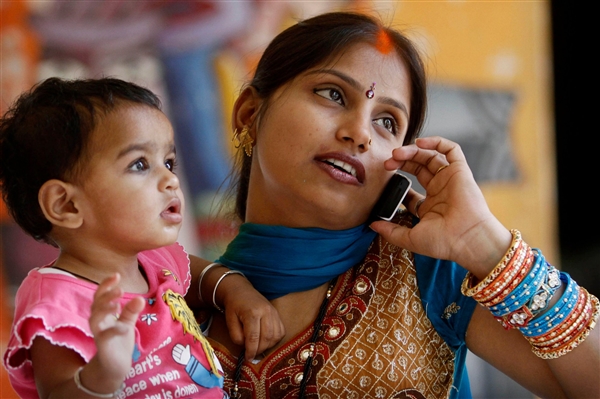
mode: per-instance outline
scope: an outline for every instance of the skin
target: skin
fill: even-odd
[[[175,153],[173,133],[170,123],[160,111],[141,106],[125,106],[110,113],[101,119],[89,142],[89,159],[84,166],[80,184],[52,181],[46,183],[40,191],[40,201],[45,214],[54,224],[52,235],[61,249],[55,266],[98,282],[103,281],[96,294],[90,323],[99,352],[81,372],[82,383],[89,389],[102,393],[114,392],[121,384],[130,366],[133,347],[134,322],[143,306],[143,298],[136,298],[120,310],[117,302],[124,291],[146,293],[149,287],[138,267],[137,253],[142,250],[168,245],[176,240],[182,219],[183,199],[178,178],[173,172]],[[86,363],[73,351],[53,345],[43,337],[37,337],[31,349],[36,383],[41,397],[63,397],[82,395],[71,380],[75,370]],[[119,322],[109,315],[121,312]],[[57,359],[62,359],[60,368],[53,367]]]
[[[458,145],[441,137],[419,138],[416,143],[401,147],[410,111],[410,87],[405,67],[396,54],[383,55],[367,44],[357,44],[350,47],[332,62],[311,69],[279,88],[267,104],[251,87],[243,91],[234,108],[233,128],[252,126],[250,133],[255,140],[246,216],[248,222],[285,225],[292,227],[318,227],[330,229],[346,229],[365,222],[370,210],[389,177],[397,169],[415,175],[428,194],[419,209],[420,223],[411,229],[383,221],[373,222],[371,227],[392,243],[417,253],[457,262],[480,279],[487,275],[501,259],[511,243],[511,234],[491,213]],[[467,347],[540,397],[554,398],[573,397],[600,398],[598,382],[600,367],[599,332],[597,327],[580,347],[557,360],[543,360],[533,355],[527,342],[516,329],[506,332],[484,307],[477,307],[467,331]],[[285,337],[273,348],[265,352],[264,357],[311,325],[327,289],[326,284],[310,291],[289,294],[272,301],[285,327]],[[224,319],[217,317],[211,327],[211,335],[224,349],[235,355],[242,349],[229,339]],[[356,178],[321,161],[334,157],[352,165],[359,171]],[[412,213],[422,196],[412,190],[404,202]],[[399,128],[396,135],[385,129],[385,118],[394,118]],[[375,98],[370,100],[363,94],[376,81]]]
[[[360,47],[360,54],[351,49],[334,64],[321,66],[307,71],[277,90],[269,104],[268,114],[256,123],[260,131],[256,134],[246,221],[255,223],[278,224],[294,227],[320,227],[332,229],[347,229],[363,223],[392,173],[383,169],[383,160],[389,157],[389,148],[401,146],[408,120],[410,91],[401,89],[408,86],[408,72],[398,58],[384,56],[369,46]],[[355,177],[325,162],[333,159],[345,162],[356,170]],[[374,80],[378,94],[374,100],[368,102],[365,93]],[[400,85],[386,77],[392,70],[396,72]],[[366,57],[364,62],[356,63],[357,57]]]
[[[427,197],[419,208],[420,224],[410,229],[384,222],[374,222],[371,227],[393,243],[413,251],[444,259],[450,259],[460,264],[480,279],[486,276],[498,262],[510,244],[510,234],[490,212],[466,162],[464,155],[457,144],[439,137],[418,139],[415,145],[394,149],[392,157],[385,162],[386,168],[399,168],[416,176],[427,192]],[[467,345],[472,352],[484,359],[538,396],[546,398],[600,398],[600,329],[594,328],[588,338],[575,350],[557,359],[543,360],[533,354],[528,343],[517,330],[505,331],[484,307],[477,307],[467,330]],[[408,202],[408,209],[414,209],[421,196],[413,192]],[[555,303],[562,293],[562,288],[554,296],[551,305]],[[436,174],[439,167],[446,164],[450,165]]]
[[[138,252],[171,244],[176,241],[182,221],[184,202],[179,181],[175,172],[175,144],[171,124],[162,112],[150,107],[125,103],[102,117],[91,137],[80,177],[75,181],[52,180],[43,184],[39,194],[40,204],[45,215],[53,224],[51,235],[61,249],[55,266],[99,283],[94,299],[89,320],[97,348],[97,354],[87,363],[73,350],[53,344],[44,337],[37,337],[30,350],[36,384],[41,398],[88,397],[74,385],[73,377],[77,368],[85,366],[79,377],[86,388],[99,393],[112,393],[121,386],[131,365],[136,321],[144,305],[143,297],[135,297],[121,308],[119,301],[124,292],[147,293],[148,285],[138,266]],[[274,344],[283,336],[283,328],[273,307],[240,276],[231,276],[219,286],[218,302],[226,307],[234,342],[248,345],[250,354]],[[198,295],[198,275],[209,262],[190,256],[192,281],[187,298],[191,306],[204,306]],[[113,314],[120,314],[118,321]]]

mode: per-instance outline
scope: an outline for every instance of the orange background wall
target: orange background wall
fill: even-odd
[[[550,7],[547,1],[523,2],[496,2],[474,1],[420,2],[398,2],[394,12],[396,22],[409,28],[426,49],[428,55],[430,78],[439,83],[461,84],[465,86],[507,89],[515,92],[517,96],[510,133],[520,178],[517,182],[489,183],[481,186],[494,214],[509,228],[518,228],[532,246],[542,248],[550,263],[558,264],[556,183],[553,118]]]
[[[532,246],[542,248],[548,260],[557,266],[559,262],[556,227],[557,217],[552,104],[550,37],[550,7],[547,1],[518,2],[466,1],[420,1],[290,2],[291,17],[307,17],[317,9],[358,7],[373,9],[387,21],[393,21],[395,26],[408,30],[409,34],[425,50],[428,60],[428,67],[432,81],[475,88],[480,87],[514,91],[517,96],[510,132],[513,149],[520,176],[516,182],[484,183],[482,188],[492,210],[507,227],[520,229],[526,239]],[[30,86],[32,78],[25,75],[18,81],[7,75],[8,62],[13,59],[3,49],[0,58],[3,74],[0,78],[1,110],[14,98],[14,83],[22,84],[24,89]],[[20,7],[21,2],[0,2],[0,29],[3,41],[7,37],[6,28],[11,26],[7,18],[9,6]],[[5,348],[11,315],[5,306],[0,310],[0,350]],[[25,31],[17,45],[27,50],[26,65],[38,56],[35,44]],[[0,398],[15,397],[7,383],[4,369],[0,368]],[[225,107],[230,103],[228,95],[236,94],[240,81],[234,80],[228,86],[232,93],[224,93]],[[0,290],[4,306],[11,301],[5,299],[7,294],[0,274]],[[293,19],[282,20],[282,26]],[[22,15],[18,11],[10,17]]]

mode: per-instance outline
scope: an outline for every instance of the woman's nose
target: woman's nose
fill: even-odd
[[[350,118],[337,130],[337,138],[342,141],[352,143],[352,147],[357,147],[362,152],[366,151],[369,149],[372,140],[371,135],[371,121],[369,118],[361,117],[353,117],[355,118]]]

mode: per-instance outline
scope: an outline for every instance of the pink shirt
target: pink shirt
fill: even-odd
[[[148,279],[149,291],[141,297],[146,298],[146,305],[136,325],[136,345],[134,350],[132,367],[125,381],[126,387],[118,398],[150,398],[163,399],[196,397],[221,399],[227,396],[221,388],[223,383],[221,367],[210,346],[202,334],[194,316],[183,299],[189,288],[191,279],[188,256],[178,243],[170,246],[140,253],[138,259]],[[88,323],[93,297],[98,285],[74,277],[48,266],[32,270],[24,280],[17,293],[15,315],[11,335],[3,361],[14,389],[23,398],[39,398],[35,385],[29,350],[35,337],[42,336],[54,344],[67,347],[78,353],[88,363],[97,351]],[[138,294],[125,294],[123,298],[124,303]],[[211,367],[207,355],[214,360]]]

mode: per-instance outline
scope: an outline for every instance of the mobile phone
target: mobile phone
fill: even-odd
[[[411,180],[407,177],[397,171],[392,177],[384,189],[379,199],[371,212],[371,220],[374,221],[380,219],[388,221],[392,219],[409,190],[412,184]]]

